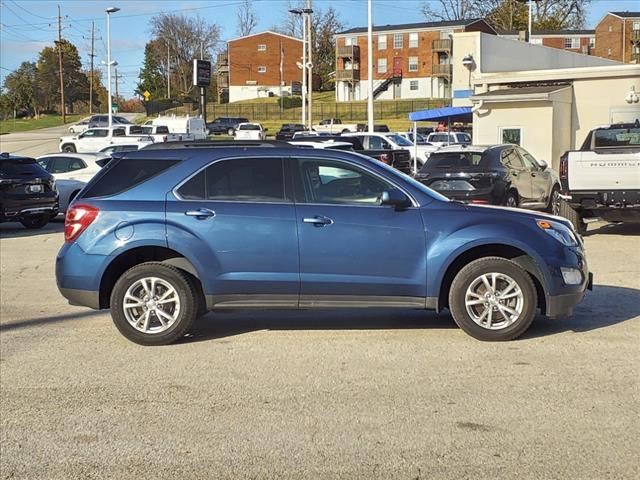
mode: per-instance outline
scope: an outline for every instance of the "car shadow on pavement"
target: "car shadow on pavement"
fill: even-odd
[[[0,324],[0,332],[4,332],[45,325],[49,325],[67,321],[108,314],[108,311],[104,310],[84,310],[73,313],[70,313],[47,317],[34,318],[8,322]]]
[[[17,222],[0,223],[0,239],[17,238],[30,237],[54,233],[58,233],[62,234],[64,231],[64,217],[57,217],[42,228],[38,229],[27,229]]]
[[[597,224],[600,225],[592,230],[590,229],[582,236],[605,235],[640,235],[640,223],[608,223],[603,225]]]
[[[530,328],[521,338],[525,339],[552,335],[569,331],[577,333],[587,332],[610,326],[640,317],[640,290],[636,289],[606,285],[594,285],[594,290],[586,293],[584,300],[574,309],[572,316],[562,319],[551,319],[544,317],[537,317]]]
[[[416,310],[373,309],[369,310],[332,310],[228,311],[211,313],[196,322],[190,334],[179,342],[185,343],[219,339],[262,330],[391,330],[414,329],[457,329],[456,325],[447,309],[440,314]],[[640,290],[606,285],[596,285],[593,292],[588,292],[583,302],[575,308],[572,317],[561,319],[551,319],[541,316],[537,317],[530,328],[521,338],[528,339],[553,335],[569,331],[577,333],[587,332],[615,325],[640,316]]]
[[[196,322],[189,335],[180,341],[184,343],[219,339],[262,330],[374,330],[433,329],[454,329],[458,327],[447,312],[439,315],[434,312],[415,310],[382,309],[346,310],[303,310],[221,311],[211,313]]]

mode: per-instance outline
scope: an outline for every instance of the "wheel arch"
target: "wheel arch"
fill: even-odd
[[[538,298],[538,306],[544,315],[546,311],[547,299],[547,293],[545,276],[534,257],[521,247],[505,243],[492,242],[492,243],[477,244],[457,252],[454,258],[444,267],[440,277],[439,290],[437,300],[436,310],[440,311],[448,306],[450,288],[454,278],[463,267],[472,261],[486,257],[495,256],[509,259],[525,270],[531,277],[535,286]]]
[[[197,282],[201,287],[201,277],[193,263],[178,251],[165,247],[164,246],[140,246],[131,248],[120,253],[112,259],[105,269],[101,277],[99,292],[99,304],[100,308],[109,308],[110,298],[113,288],[118,279],[124,272],[136,265],[147,262],[155,261],[167,264],[175,267],[187,273],[197,280]]]

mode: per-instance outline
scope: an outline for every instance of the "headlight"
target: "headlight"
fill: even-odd
[[[547,220],[540,220],[540,219],[535,222],[541,229],[564,245],[572,247],[580,245],[573,231],[564,225],[558,222]]]

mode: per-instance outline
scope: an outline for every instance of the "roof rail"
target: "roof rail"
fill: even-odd
[[[187,148],[221,148],[240,147],[238,148],[257,147],[284,148],[297,148],[287,142],[276,140],[246,140],[224,141],[198,140],[192,141],[177,141],[151,144],[144,147],[140,150],[167,150]]]

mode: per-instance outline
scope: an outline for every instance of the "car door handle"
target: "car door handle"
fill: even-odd
[[[184,215],[195,217],[199,219],[204,219],[216,216],[215,212],[209,209],[204,208],[200,208],[200,209],[186,211]]]
[[[513,171],[512,169],[511,173],[512,175],[517,177],[518,176],[518,172],[517,171]]]
[[[304,217],[303,219],[303,223],[308,223],[313,224],[316,226],[324,226],[333,224],[333,220],[327,217],[318,215],[320,216],[308,217]]]

